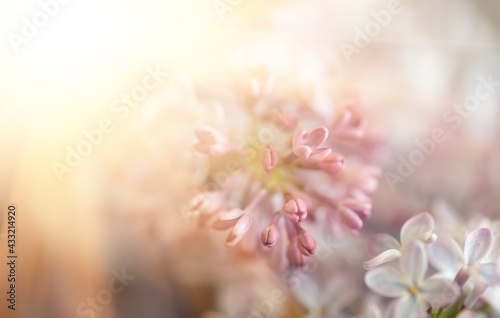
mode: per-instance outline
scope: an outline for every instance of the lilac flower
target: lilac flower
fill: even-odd
[[[394,318],[405,317],[427,317],[427,309],[431,306],[434,308],[443,308],[454,302],[458,296],[458,287],[444,279],[434,278],[425,278],[428,266],[428,261],[424,244],[418,240],[413,240],[403,247],[399,260],[400,270],[385,266],[380,267],[367,272],[365,276],[365,282],[368,287],[375,292],[383,296],[396,298],[394,310],[393,314]]]
[[[473,289],[469,294],[465,301],[466,307],[472,307],[480,296],[483,294],[487,287],[500,284],[500,273],[497,267],[497,260],[500,255],[499,246],[500,239],[498,236],[494,239],[493,235],[490,229],[486,228],[481,228],[466,234],[463,250],[458,244],[446,231],[439,236],[438,240],[429,246],[429,259],[432,265],[439,271],[441,276],[457,282],[459,286],[463,286],[470,278],[474,285]]]
[[[319,148],[325,141],[328,137],[328,130],[325,126],[320,126],[315,128],[309,132],[305,129],[299,130],[295,135],[293,139],[293,151],[296,156],[302,159],[308,159],[312,161],[320,161],[326,158],[331,153],[331,149],[327,148]]]
[[[233,115],[227,126],[220,117],[217,129],[205,125],[196,130],[197,141],[192,147],[193,153],[202,157],[208,157],[206,183],[200,185],[200,192],[211,195],[193,200],[191,211],[198,216],[198,225],[207,225],[218,230],[229,230],[225,245],[234,246],[247,235],[268,248],[278,245],[288,250],[286,254],[278,250],[270,251],[254,247],[256,255],[277,254],[286,255],[290,265],[302,267],[316,249],[315,233],[319,227],[311,227],[312,232],[306,232],[299,223],[304,222],[321,225],[316,215],[326,208],[329,216],[328,221],[336,227],[346,228],[348,233],[358,235],[365,219],[371,216],[372,203],[369,196],[377,187],[378,170],[366,164],[354,164],[349,172],[341,175],[349,157],[344,153],[333,152],[331,146],[337,146],[337,140],[329,139],[330,134],[325,116],[306,103],[282,100],[286,94],[279,94],[278,98],[273,94],[279,86],[275,76],[265,68],[259,68],[242,79],[245,83],[237,83],[236,94],[243,103],[239,104],[229,99],[225,110],[224,102],[218,102],[220,113]],[[347,119],[336,124],[335,139],[341,140],[344,149],[351,150],[349,143],[356,142],[341,137],[342,132],[354,129],[363,130],[359,114],[351,110]],[[302,127],[313,123],[317,126],[311,130]],[[269,225],[264,228],[254,229],[265,222]],[[230,143],[228,136],[220,132],[232,132]],[[282,244],[277,244],[280,237],[286,237]],[[289,94],[293,99],[297,95]],[[260,232],[260,238],[254,237]]]
[[[428,244],[432,242],[436,239],[436,235],[432,233],[434,226],[434,219],[429,213],[425,212],[414,216],[406,221],[401,228],[400,236],[401,244],[392,236],[384,233],[373,235],[367,238],[366,243],[368,254],[375,257],[370,260],[363,263],[363,267],[368,270],[372,269],[382,264],[399,258],[401,254],[401,250],[407,244],[414,240],[418,240]]]

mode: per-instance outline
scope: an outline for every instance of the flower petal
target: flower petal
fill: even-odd
[[[329,148],[318,148],[320,149],[315,149],[311,154],[308,159],[311,161],[315,161],[318,162],[323,160],[329,156],[332,152],[333,151]]]
[[[478,271],[480,279],[485,283],[491,286],[491,285],[495,285],[500,284],[500,274],[498,271],[497,264],[495,263],[486,263],[478,266]]]
[[[226,230],[233,227],[237,222],[239,220],[235,219],[233,220],[215,220],[211,225],[213,229],[220,230]]]
[[[493,245],[490,251],[486,257],[483,261],[488,262],[497,262],[500,257],[500,233],[498,234],[496,234],[493,239]]]
[[[390,249],[386,251],[385,251],[368,261],[362,263],[365,270],[371,270],[380,265],[388,262],[394,260],[398,259],[401,255],[400,251],[396,249]]]
[[[236,236],[243,236],[249,230],[251,223],[251,219],[249,215],[247,214],[243,214],[238,220],[234,227],[233,226],[232,234]]]
[[[310,147],[305,145],[300,145],[293,148],[293,151],[297,157],[301,158],[302,159],[307,159],[311,155],[312,151]]]
[[[408,277],[410,277],[412,282],[414,286],[418,286],[422,282],[427,270],[428,264],[428,260],[426,252],[423,243],[419,241],[411,241],[408,245],[404,246],[401,252],[400,262],[402,273]]]
[[[240,209],[236,208],[237,209],[230,209],[232,210],[222,212],[218,214],[218,220],[222,221],[233,220],[237,219],[243,215],[244,211]]]
[[[435,309],[448,306],[449,305],[456,301],[459,295],[460,291],[457,285],[444,279],[436,278],[431,278],[422,283],[419,287],[420,296],[429,304]]]
[[[392,236],[388,234],[384,233],[378,233],[380,234],[375,234],[368,237],[365,241],[365,247],[369,256],[374,257],[382,253],[387,250],[392,249],[400,250],[400,246],[399,242]]]
[[[474,264],[479,261],[486,256],[489,252],[493,244],[493,235],[490,229],[486,228],[480,228],[470,233],[467,237],[465,241],[464,250],[464,255],[466,262],[470,265]]]
[[[461,249],[456,241],[452,238],[448,231],[441,233],[436,241],[428,246],[427,248],[429,260],[433,267],[442,272],[446,273],[447,276],[451,277],[455,277],[464,264],[463,254]]]
[[[403,245],[410,240],[416,238],[426,241],[431,235],[434,228],[434,219],[429,213],[425,212],[416,215],[411,218],[404,223],[401,229],[400,235],[401,237],[401,244]]]
[[[417,298],[408,294],[397,301],[395,305],[393,314],[395,318],[399,318],[403,317],[408,318],[414,318],[427,317],[425,307],[417,301]]]
[[[402,295],[407,292],[408,286],[402,274],[394,269],[389,267],[380,267],[367,272],[364,279],[366,284],[370,289],[379,294],[383,296],[390,297],[398,297]]]
[[[296,132],[293,138],[292,144],[293,148],[294,148],[302,144],[303,142],[304,137],[308,135],[307,129],[303,128]]]
[[[306,142],[312,149],[316,149],[318,147],[328,138],[329,132],[327,128],[323,126],[319,126],[310,131],[306,138]]]
[[[488,284],[483,284],[476,282],[474,287],[472,291],[468,294],[464,302],[465,307],[470,308],[472,308],[480,297],[481,297],[488,288]]]

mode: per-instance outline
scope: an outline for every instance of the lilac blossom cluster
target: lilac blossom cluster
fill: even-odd
[[[395,299],[388,307],[385,317],[458,317],[462,318],[477,317],[487,311],[490,306],[496,306],[496,299],[490,295],[500,286],[500,233],[494,234],[490,227],[480,227],[472,231],[463,233],[463,241],[460,245],[448,229],[441,230],[439,234],[433,233],[435,224],[434,219],[429,213],[421,213],[409,219],[401,228],[400,241],[388,234],[375,234],[366,239],[367,252],[374,258],[363,263],[366,270],[365,283],[373,291],[379,295]],[[382,317],[382,310],[376,309],[373,317]],[[432,272],[429,271],[429,264],[433,266]]]
[[[257,76],[252,76],[247,89],[242,90],[243,100],[240,106],[230,105],[225,107],[219,104],[219,112],[232,114],[236,118],[245,118],[243,122],[233,122],[227,119],[199,126],[195,132],[196,139],[191,151],[209,166],[206,181],[193,197],[188,210],[196,216],[198,225],[222,231],[229,230],[225,245],[234,246],[247,235],[252,240],[260,240],[262,248],[270,248],[281,242],[279,249],[292,267],[304,267],[309,256],[315,253],[317,243],[312,232],[326,225],[330,231],[338,235],[349,234],[358,236],[365,220],[371,216],[372,205],[370,194],[376,190],[381,172],[378,167],[365,163],[355,155],[357,149],[366,150],[364,144],[367,139],[367,120],[362,114],[355,100],[351,100],[331,106],[334,112],[327,117],[308,102],[293,100],[280,100],[272,95],[276,90],[275,79],[265,72],[259,72]]]

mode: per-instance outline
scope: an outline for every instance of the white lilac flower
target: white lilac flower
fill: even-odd
[[[490,229],[486,228],[480,228],[470,233],[466,233],[465,241],[462,249],[446,230],[439,236],[438,240],[429,246],[429,259],[432,265],[439,271],[439,275],[455,281],[462,287],[470,278],[473,284],[473,289],[466,298],[465,303],[466,307],[472,307],[489,286],[500,284],[500,274],[497,266],[497,262],[500,255],[500,236],[494,237]]]
[[[396,298],[393,311],[394,318],[407,317],[427,317],[427,311],[430,307],[435,308],[443,308],[454,302],[458,296],[459,291],[457,286],[444,279],[436,278],[425,278],[428,266],[428,261],[424,244],[420,241],[414,240],[403,247],[399,260],[400,271],[388,266],[382,266],[367,272],[365,276],[365,282],[368,287],[375,292],[383,296]]]
[[[401,250],[407,244],[413,240],[419,240],[427,244],[432,242],[436,239],[436,235],[433,233],[434,225],[434,219],[429,213],[425,212],[414,216],[406,221],[403,225],[400,232],[400,237],[401,243],[396,240],[393,236],[383,233],[373,235],[368,237],[366,241],[366,248],[369,255],[373,257],[372,259],[363,263],[364,268],[368,270],[372,269],[380,265],[399,258],[401,254]]]

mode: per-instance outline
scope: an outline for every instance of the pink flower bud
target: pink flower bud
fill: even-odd
[[[307,205],[304,200],[298,199],[292,199],[287,202],[284,206],[284,211],[287,218],[291,221],[296,222],[300,222],[304,221],[307,217]]]
[[[345,163],[345,158],[343,155],[336,153],[331,153],[324,159],[318,163],[318,167],[322,170],[331,175],[334,175],[341,171],[344,167]]]
[[[271,247],[275,245],[278,242],[280,235],[276,225],[272,224],[261,232],[261,242],[264,246]]]
[[[309,256],[315,252],[317,245],[316,241],[315,240],[311,235],[311,234],[307,232],[302,229],[300,229],[297,238],[297,246],[299,250],[303,255],[308,256]]]
[[[359,215],[349,208],[344,207],[340,207],[340,217],[342,221],[345,225],[351,229],[356,230],[360,230],[363,226],[363,222]]]
[[[345,208],[351,209],[353,211],[362,219],[365,219],[371,216],[371,212],[372,206],[371,202],[365,202],[361,201],[351,198],[347,199],[345,199],[341,201],[341,205]]]
[[[265,170],[268,172],[272,171],[274,168],[278,163],[280,159],[280,156],[278,151],[272,148],[271,148],[269,144],[265,144],[261,150],[260,155],[260,161]]]

